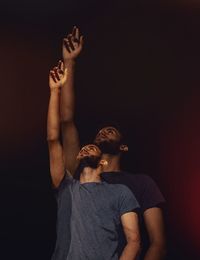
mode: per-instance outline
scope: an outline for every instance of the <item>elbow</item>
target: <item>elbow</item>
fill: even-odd
[[[51,137],[47,137],[47,143],[50,145],[51,144],[59,141],[59,139]]]
[[[61,123],[69,123],[73,121],[74,117],[74,113],[70,110],[65,110],[67,111],[61,111],[60,117]]]
[[[48,143],[57,142],[59,141],[59,136],[54,134],[47,134],[47,141]]]
[[[52,185],[53,189],[57,189],[59,186],[61,182],[61,178],[55,178],[55,176],[52,180]]]
[[[59,129],[57,128],[47,128],[47,140],[48,142],[52,142],[59,141],[60,136],[59,131]]]
[[[62,125],[66,125],[72,123],[73,121],[73,117],[61,117],[61,123]]]
[[[73,117],[70,117],[66,118],[61,118],[61,125],[62,129],[65,128],[63,129],[68,128],[70,128],[68,127],[74,126],[74,121]]]

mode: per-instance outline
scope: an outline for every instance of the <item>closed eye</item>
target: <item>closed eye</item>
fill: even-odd
[[[114,129],[108,129],[108,131],[107,129],[108,133],[115,134],[116,134],[116,133]]]
[[[97,151],[97,149],[95,147],[91,146],[90,145],[89,150],[93,151]]]

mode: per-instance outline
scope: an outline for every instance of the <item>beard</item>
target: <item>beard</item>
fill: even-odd
[[[102,153],[107,154],[116,155],[120,153],[120,148],[121,142],[119,141],[111,141],[105,140],[103,141],[99,143],[98,142],[98,147],[99,147]]]
[[[83,171],[85,167],[89,167],[93,169],[96,169],[98,166],[100,159],[100,157],[94,156],[87,156],[81,159],[74,175],[74,179],[75,179],[79,180],[80,179],[80,175]]]

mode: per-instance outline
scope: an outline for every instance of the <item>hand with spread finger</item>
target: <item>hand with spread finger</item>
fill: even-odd
[[[71,34],[67,35],[67,37],[63,39],[63,58],[64,62],[68,61],[69,60],[74,60],[80,53],[82,49],[83,45],[83,37],[80,33],[79,28],[75,27],[74,27]]]
[[[63,86],[67,79],[67,70],[68,69],[64,68],[64,65],[62,61],[59,61],[57,66],[52,69],[49,74],[49,86],[51,90],[55,89],[59,89]]]

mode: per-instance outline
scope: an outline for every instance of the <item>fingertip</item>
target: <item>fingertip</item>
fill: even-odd
[[[64,64],[62,60],[61,65],[61,69],[64,70]]]
[[[74,35],[76,31],[76,26],[74,26],[72,30],[72,35]]]
[[[58,67],[60,70],[62,62],[60,59],[58,62]]]

